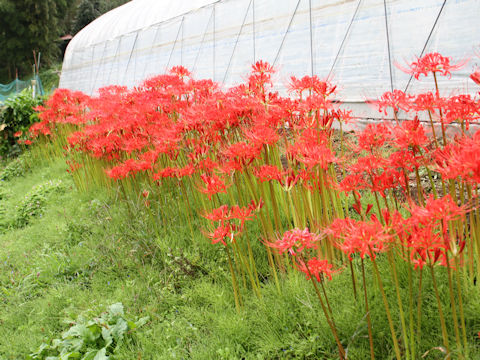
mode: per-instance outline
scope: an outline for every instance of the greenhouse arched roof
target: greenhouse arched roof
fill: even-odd
[[[214,3],[219,0],[200,0],[178,1],[152,0],[134,0],[114,9],[103,15],[88,25],[72,39],[72,46],[77,47],[85,47],[92,46],[98,43],[115,39],[117,37],[146,28],[150,26],[176,17],[198,9],[204,6]]]
[[[136,86],[146,78],[163,73],[173,66],[182,65],[191,70],[196,78],[209,78],[228,86],[243,82],[255,60],[264,60],[276,66],[279,91],[284,91],[290,76],[316,75],[322,78],[328,78],[337,84],[342,100],[353,105],[364,104],[366,98],[374,98],[393,88],[414,92],[432,88],[432,79],[413,80],[397,66],[429,52],[438,52],[457,61],[471,59],[464,68],[439,86],[447,93],[459,88],[466,92],[474,90],[467,77],[479,59],[474,54],[479,51],[478,33],[480,33],[480,1],[476,0],[218,0],[134,0],[105,14],[87,26],[72,39],[66,51],[59,86],[93,95],[101,87],[112,85]]]

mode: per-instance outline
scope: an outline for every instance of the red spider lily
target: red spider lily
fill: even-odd
[[[273,85],[271,79],[272,74],[275,72],[274,68],[268,63],[260,60],[255,63],[252,67],[253,72],[249,77],[248,82],[249,86],[249,90],[258,95],[261,96],[262,100],[265,100],[265,85]]]
[[[399,184],[404,188],[404,183],[401,171],[390,169],[389,170],[385,169],[381,174],[376,173],[371,175],[371,184],[369,184],[369,188],[374,192],[378,192],[384,199],[386,196],[385,190],[396,188]]]
[[[377,218],[372,216],[371,220],[365,221],[358,221],[350,218],[342,219],[335,219],[328,228],[324,230],[327,235],[331,235],[336,241],[336,245],[339,249],[347,254],[350,260],[352,260],[352,255],[358,253],[363,259],[366,255],[376,257],[376,253],[386,251],[393,237],[389,233],[391,229],[381,224]]]
[[[60,123],[81,124],[85,123],[85,119],[84,115],[88,102],[90,98],[86,95],[80,92],[75,92],[65,89],[56,89],[44,106],[38,106],[35,110],[39,112],[39,117],[42,121],[46,121],[50,123]]]
[[[227,246],[227,244],[225,240],[227,240],[232,243],[235,241],[235,233],[237,230],[235,225],[230,223],[225,224],[227,225],[221,225],[216,228],[213,232],[210,232],[206,233],[206,236],[211,239],[211,243],[214,244],[219,243],[219,242],[225,246]]]
[[[387,110],[391,108],[396,112],[400,110],[409,111],[411,107],[411,101],[413,97],[412,95],[409,95],[400,90],[393,90],[393,92],[386,92],[377,100],[368,100],[367,103],[377,106],[379,112],[383,112],[387,116]]]
[[[394,224],[395,233],[405,246],[410,252],[410,259],[415,267],[423,268],[424,265],[432,266],[436,264],[453,267],[454,263],[447,263],[447,252],[451,252],[455,256],[459,254],[464,250],[466,242],[463,240],[455,240],[449,233],[449,229],[448,222],[463,219],[467,210],[467,206],[458,206],[449,195],[442,198],[436,199],[432,197],[427,198],[425,206],[422,206],[411,203],[408,209],[411,214],[410,218],[403,220],[397,214],[397,219],[390,222]]]
[[[325,132],[314,129],[309,129],[304,131],[295,143],[295,144],[289,147],[287,153],[303,164],[309,169],[318,166],[326,171],[330,163],[338,162],[338,160],[334,155],[329,146],[328,138]]]
[[[388,163],[386,159],[378,155],[372,155],[370,154],[365,156],[357,158],[357,162],[351,165],[346,169],[351,173],[356,173],[360,174],[364,173],[369,174],[374,174],[378,170],[383,170]]]
[[[439,262],[443,265],[446,265],[446,261],[445,252],[448,250],[445,244],[444,237],[437,233],[433,232],[431,228],[423,228],[413,227],[410,235],[407,240],[406,245],[410,250],[410,259],[414,265],[415,268],[423,268],[424,265],[433,265]]]
[[[162,178],[175,178],[180,179],[184,177],[188,177],[192,175],[195,171],[193,164],[189,164],[182,168],[177,168],[167,167],[161,170],[153,175],[153,179],[156,181],[160,180]]]
[[[458,121],[465,124],[468,131],[470,123],[473,123],[480,119],[480,103],[478,99],[474,99],[469,95],[459,95],[457,96],[452,96],[445,100],[444,105],[445,113],[444,121],[446,124]]]
[[[306,279],[309,280],[313,277],[319,282],[323,281],[324,277],[332,281],[332,275],[336,274],[339,270],[333,270],[333,265],[328,262],[328,260],[321,260],[317,258],[312,258],[307,261],[307,264],[301,261],[297,262],[297,266],[298,270],[306,274]]]
[[[409,147],[416,148],[424,148],[429,142],[424,129],[419,120],[416,116],[414,120],[408,121],[404,121],[400,124],[392,128],[392,140],[399,148],[404,149],[408,149]]]
[[[270,165],[263,165],[258,168],[254,168],[253,172],[255,176],[259,179],[260,182],[270,181],[275,180],[280,181],[283,175],[283,171],[279,170],[276,166]]]
[[[388,159],[388,167],[398,170],[404,169],[408,171],[413,171],[417,167],[419,167],[421,163],[426,163],[425,157],[416,156],[412,151],[402,149],[391,154]]]
[[[303,101],[299,102],[299,109],[308,114],[307,118],[311,119],[307,122],[312,126],[320,125],[323,127],[328,127],[328,122],[324,119],[328,119],[328,117],[322,116],[325,114],[318,114],[318,110],[330,111],[335,109],[334,105],[331,100],[321,95],[314,94],[309,96]]]
[[[358,150],[365,150],[370,152],[378,149],[383,146],[389,141],[391,137],[391,133],[388,125],[382,123],[378,124],[369,124],[365,127],[363,131],[357,134],[358,142]]]
[[[207,159],[200,160],[196,165],[196,169],[199,170],[203,170],[210,173],[214,171],[213,170],[218,168],[219,166],[220,165],[216,162],[215,162],[209,158],[205,158]]]
[[[261,60],[259,60],[253,65],[252,66],[253,73],[260,74],[273,74],[275,71],[272,65],[271,65],[267,62],[265,62]]]
[[[265,125],[261,125],[259,126],[255,126],[248,129],[243,129],[245,136],[252,144],[256,148],[263,145],[272,145],[276,143],[280,138],[278,134],[277,130]]]
[[[198,187],[198,190],[203,193],[208,195],[208,196],[211,201],[211,197],[215,194],[220,193],[226,193],[227,186],[221,178],[214,174],[210,176],[209,176],[205,174],[201,174],[200,177],[203,182],[205,186],[203,187]]]
[[[445,179],[454,179],[458,177],[462,178],[465,181],[475,184],[480,182],[480,133],[477,132],[472,138],[466,137],[461,138],[458,142],[449,144],[442,149],[438,149],[434,154],[434,159],[437,165],[437,170]]]
[[[309,232],[308,227],[302,230],[298,229],[293,229],[285,232],[282,238],[273,243],[265,243],[270,247],[274,248],[278,250],[280,254],[287,252],[291,255],[295,256],[300,253],[302,253],[304,249],[316,249],[321,239],[320,235]]]
[[[74,160],[66,160],[66,162],[69,168],[67,170],[68,173],[72,174],[82,167],[83,167],[83,165],[79,163]]]
[[[298,80],[295,76],[290,77],[290,82],[288,86],[289,91],[297,93],[301,97],[303,92],[306,91],[325,97],[327,97],[334,93],[336,89],[336,86],[334,86],[327,81],[320,80],[316,75],[312,77],[305,76]]]
[[[426,200],[425,206],[421,206],[411,203],[408,209],[412,216],[412,220],[425,226],[439,222],[440,222],[445,233],[448,229],[448,221],[457,220],[463,218],[467,210],[466,206],[459,206],[455,203],[450,195],[447,195],[443,197],[436,199],[431,196]]]
[[[43,136],[51,135],[51,125],[48,121],[44,120],[45,121],[38,122],[31,125],[28,131],[29,136],[33,139],[38,137],[40,135],[45,135]]]
[[[285,171],[279,181],[281,185],[285,191],[290,191],[296,184],[300,179],[300,175],[295,173],[293,170],[289,170],[291,171]]]
[[[442,108],[444,100],[435,93],[429,92],[426,93],[418,94],[415,98],[411,103],[411,109],[415,111],[427,111],[434,112],[438,108]]]
[[[420,58],[417,57],[416,60],[409,64],[408,63],[408,68],[404,68],[397,64],[396,64],[398,68],[405,72],[414,76],[418,80],[421,74],[426,76],[430,73],[436,73],[440,74],[444,76],[450,76],[452,71],[460,70],[468,61],[468,59],[462,61],[456,64],[451,64],[451,58],[442,56],[438,53],[429,53]]]
[[[455,261],[448,262],[447,259],[453,259],[446,253],[451,252],[453,256],[457,256],[463,252],[466,244],[465,240],[456,240],[451,237],[447,230],[438,223],[425,223],[420,219],[418,222],[415,216],[405,220],[398,220],[398,224],[403,224],[397,227],[397,235],[404,245],[409,251],[409,255],[410,261],[414,264],[415,268],[422,268],[426,265],[433,266],[437,264],[444,266],[455,267]]]
[[[172,67],[169,72],[182,78],[185,77],[190,77],[191,75],[191,74],[185,67],[181,66],[174,66],[176,67]]]
[[[112,168],[112,169],[106,171],[107,175],[112,178],[116,180],[122,179],[130,175],[133,175],[137,173],[142,171],[151,170],[151,164],[147,162],[143,161],[137,161],[133,159],[129,159],[122,164]]]
[[[356,163],[350,165],[347,169],[349,175],[340,182],[340,188],[344,191],[356,191],[356,189],[369,189],[374,192],[378,192],[382,197],[386,196],[385,191],[388,189],[393,189],[399,186],[405,188],[404,174],[396,168],[397,166],[389,168],[391,164],[391,159],[386,159],[379,155],[374,154],[371,154],[358,158]]]
[[[353,209],[358,213],[356,214],[363,215],[368,216],[368,215],[373,207],[373,204],[367,204],[367,207],[364,214],[363,211],[363,207],[361,201],[361,197],[360,195],[355,198],[355,204],[352,205]]]
[[[249,221],[253,219],[255,215],[253,214],[257,211],[263,206],[261,200],[258,205],[253,200],[248,206],[244,207],[240,207],[237,205],[230,207],[227,205],[223,205],[218,208],[214,209],[209,213],[204,213],[203,217],[213,222],[219,222],[223,225],[226,221],[234,219],[240,220],[242,229],[245,221]]]
[[[245,142],[241,142],[229,145],[223,152],[223,154],[227,159],[238,162],[240,165],[245,166],[250,164],[253,160],[259,156],[261,151],[261,147],[253,145],[248,144]]]
[[[480,85],[480,71],[478,70],[477,70],[471,74],[470,77],[476,84]]]

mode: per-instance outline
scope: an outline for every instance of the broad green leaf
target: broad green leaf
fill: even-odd
[[[111,344],[113,341],[112,335],[111,333],[111,329],[102,328],[102,336],[105,341],[105,348],[108,348]]]
[[[98,351],[96,355],[93,359],[94,360],[108,360],[109,358],[110,357],[106,356],[106,348],[102,348],[102,349]]]
[[[115,341],[117,347],[119,343],[120,343],[123,338],[125,333],[128,331],[128,327],[127,323],[123,318],[119,318],[116,323],[111,329],[111,335]]]
[[[94,350],[87,352],[81,360],[93,360],[95,357],[98,351]]]
[[[108,309],[108,319],[111,320],[115,319],[117,317],[123,317],[124,313],[124,308],[122,303],[114,303],[116,304],[112,304]]]
[[[85,342],[94,342],[97,338],[93,332],[83,324],[77,324],[69,329],[69,330],[62,335],[63,339],[69,339],[73,338],[78,337],[82,338]]]
[[[151,317],[148,316],[140,318],[137,322],[135,322],[136,327],[140,327],[145,325],[150,319],[150,318]]]

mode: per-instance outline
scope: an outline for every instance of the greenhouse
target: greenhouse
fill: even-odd
[[[332,0],[215,0],[178,1],[134,0],[105,14],[85,28],[72,39],[65,55],[60,83],[61,87],[93,94],[98,88],[113,84],[133,87],[146,78],[161,73],[176,65],[182,65],[191,70],[196,78],[210,78],[228,87],[243,81],[251,66],[257,60],[267,61],[276,67],[280,84],[286,85],[290,76],[317,75],[321,78],[328,78],[340,86],[343,101],[354,106],[393,88],[416,91],[419,86],[432,87],[428,81],[413,83],[410,76],[396,67],[425,53],[435,51],[448,54],[456,60],[467,60],[472,57],[480,28],[479,18],[480,2],[467,0],[446,1],[442,0],[409,1],[363,0],[348,1]],[[467,66],[441,87],[448,93],[457,88],[469,91],[466,79],[472,67]]]
[[[479,0],[51,0],[0,0],[5,50],[13,49],[0,71],[0,96],[12,96],[0,105],[0,327],[0,359],[161,360],[165,359],[214,360],[389,360],[480,359],[480,83]],[[28,73],[33,52],[38,82],[14,80],[11,75]]]

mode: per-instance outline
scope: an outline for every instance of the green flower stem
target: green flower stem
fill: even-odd
[[[311,274],[307,264],[305,264],[311,281],[316,293],[317,297],[319,301],[325,316],[327,322],[335,339],[339,351],[340,359],[342,360],[346,359],[346,354],[342,344],[341,343],[338,336],[337,331],[330,317],[327,309],[322,298],[319,290],[317,286],[316,282],[314,278]]]
[[[232,279],[232,283],[234,294],[234,298],[237,312],[240,313],[241,307],[241,300],[237,282],[235,274],[233,267],[231,256],[227,246],[225,246],[225,252],[226,250],[229,266],[229,267]]]
[[[419,273],[418,291],[417,300],[417,313],[416,334],[416,343],[420,344],[421,332],[421,318],[422,312],[421,314],[423,300],[422,302],[422,291],[423,269],[420,267],[418,271]]]
[[[364,259],[362,257],[361,261],[362,277],[363,288],[364,292],[364,298],[365,306],[367,321],[367,325],[369,338],[370,354],[371,359],[374,360],[375,356],[374,357],[374,352],[373,337],[372,332],[371,319],[369,307],[368,302],[368,298],[366,282],[365,273],[364,263]]]
[[[390,329],[392,339],[394,346],[395,355],[397,360],[401,360],[402,359],[399,346],[394,327],[389,307],[387,298],[384,290],[383,285],[373,252],[370,247],[370,257],[373,264],[376,276],[384,305]]]
[[[444,316],[441,303],[440,296],[438,290],[437,282],[435,277],[433,265],[429,265],[430,270],[435,294],[437,302],[437,307],[438,307],[441,326],[442,332],[443,342],[447,352],[447,355],[450,354],[450,350],[449,343],[448,334],[447,330]]]
[[[465,320],[464,310],[463,306],[462,285],[462,280],[460,274],[462,270],[458,263],[458,260],[455,256],[455,265],[457,269],[455,272],[456,278],[456,283],[458,302],[459,304],[460,322],[462,333],[463,342],[465,357],[467,360],[469,357],[467,337],[466,331]]]
[[[393,249],[387,252],[387,256],[393,276],[397,298],[398,307],[400,315],[401,324],[403,337],[404,337],[404,343],[406,350],[406,359],[410,359],[410,353],[408,348],[409,344],[405,319],[405,316],[402,303],[399,284],[394,256],[394,251]]]
[[[452,312],[452,318],[454,326],[455,337],[458,348],[462,346],[460,339],[460,334],[458,326],[457,312],[456,310],[454,290],[453,288],[452,273],[450,266],[448,251],[445,251],[446,262],[447,264],[446,268],[447,268],[448,279],[449,293]]]

